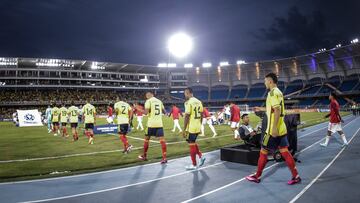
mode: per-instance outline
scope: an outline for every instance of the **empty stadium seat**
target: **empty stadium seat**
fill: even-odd
[[[227,86],[216,86],[212,88],[211,93],[211,99],[217,99],[215,100],[222,99],[227,99],[229,94],[229,87]]]
[[[251,85],[249,92],[247,97],[250,98],[259,98],[264,96],[266,89],[264,84],[262,83],[256,83],[258,84]]]
[[[245,85],[237,85],[239,86],[234,86],[231,91],[230,96],[230,98],[245,98],[246,94],[248,90],[247,86]]]

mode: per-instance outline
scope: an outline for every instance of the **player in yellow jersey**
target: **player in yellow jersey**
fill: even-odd
[[[82,109],[83,114],[83,118],[85,126],[85,134],[89,139],[88,143],[90,144],[94,144],[94,134],[93,130],[94,126],[96,123],[96,110],[94,106],[90,104],[90,99],[87,99],[85,104]]]
[[[74,101],[73,102],[72,100],[71,105],[68,109],[68,114],[71,127],[73,139],[75,141],[79,140],[78,139],[78,134],[77,130],[78,122],[79,110],[77,106],[76,108]]]
[[[57,107],[56,106],[55,102],[51,111],[51,119],[53,126],[53,130],[54,136],[58,136],[56,135],[60,134],[59,125],[60,113],[60,109]]]
[[[247,176],[246,179],[255,183],[259,183],[261,179],[262,172],[267,162],[268,151],[273,151],[279,149],[281,154],[292,174],[292,179],[288,181],[288,184],[291,185],[299,183],[301,179],[298,174],[295,164],[295,162],[291,154],[288,150],[288,146],[287,131],[286,126],[284,120],[285,113],[284,100],[282,92],[277,88],[278,79],[275,73],[270,73],[265,76],[265,87],[269,90],[266,102],[267,126],[266,131],[263,137],[262,141],[262,145],[258,162],[258,166],[256,174]]]
[[[166,113],[163,103],[159,100],[160,99],[155,98],[152,92],[147,92],[146,95],[145,109],[144,114],[147,114],[148,118],[147,125],[147,132],[145,136],[144,146],[144,150],[142,155],[139,155],[139,159],[146,161],[147,159],[147,152],[149,145],[149,141],[151,136],[154,136],[159,138],[162,150],[162,159],[161,164],[163,164],[167,163],[166,154],[167,148],[166,143],[164,138],[163,123],[162,118],[164,113],[165,115]]]
[[[68,121],[68,111],[66,107],[65,108],[65,103],[63,103],[61,108],[60,109],[60,119],[61,125],[62,137],[67,137],[70,135],[68,135],[66,126]]]
[[[114,108],[117,120],[118,128],[118,133],[121,140],[124,146],[123,154],[124,153],[128,153],[131,151],[132,147],[133,146],[129,144],[126,136],[129,130],[130,118],[131,120],[132,114],[132,109],[129,104],[125,102],[120,100],[118,96],[116,100],[117,101],[114,106]]]
[[[190,151],[190,156],[192,161],[191,165],[186,167],[187,170],[194,170],[203,165],[205,161],[205,157],[203,157],[201,152],[196,142],[197,136],[201,133],[202,117],[203,107],[202,102],[193,96],[193,92],[191,88],[186,88],[184,91],[185,98],[186,100],[185,104],[185,108],[184,129],[183,136],[187,141],[189,145]],[[199,167],[198,164],[197,166],[196,156],[197,155],[198,155],[200,159]]]

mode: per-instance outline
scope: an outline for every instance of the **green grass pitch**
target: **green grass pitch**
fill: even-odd
[[[53,157],[49,159],[4,163],[0,163],[0,181],[20,180],[40,178],[69,175],[124,167],[160,161],[161,157],[161,151],[160,144],[155,142],[150,142],[150,147],[148,153],[148,157],[149,161],[145,162],[139,161],[137,157],[142,151],[144,132],[133,130],[129,135],[128,140],[135,148],[130,154],[122,154],[122,143],[117,135],[95,135],[95,145],[88,145],[87,139],[80,130],[80,141],[73,142],[70,134],[70,138],[55,137],[47,132],[47,126],[19,128],[8,122],[2,122],[0,125],[0,161],[31,159],[36,158]],[[234,140],[232,131],[228,125],[214,126],[218,134],[217,138],[211,138],[212,134],[208,126],[205,126],[206,137],[198,137],[198,142],[201,150],[205,152],[217,149],[223,146],[240,142]],[[177,157],[188,156],[189,152],[188,145],[179,133],[175,133],[171,132],[173,124],[169,117],[163,117],[166,142],[168,143],[167,152],[168,159]],[[303,127],[309,126],[327,121],[327,119],[322,119],[326,113],[301,113],[301,120],[307,122]],[[255,127],[260,119],[251,113],[250,117],[252,126]],[[97,125],[106,123],[105,119],[98,119]],[[145,128],[146,121],[146,117],[144,117],[143,123]],[[180,118],[181,128],[184,120]],[[136,119],[134,119],[134,127],[137,125]],[[68,132],[71,132],[68,125]],[[345,115],[349,113],[341,113]]]

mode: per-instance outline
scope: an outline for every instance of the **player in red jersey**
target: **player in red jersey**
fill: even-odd
[[[136,129],[137,130],[141,129],[142,132],[144,129],[142,122],[143,118],[144,108],[141,104],[137,103],[135,103],[134,106],[134,114],[136,115],[137,119],[137,124],[138,122]]]
[[[230,111],[231,115],[230,120],[231,124],[231,128],[234,133],[234,139],[238,140],[240,137],[239,133],[237,129],[239,128],[240,116],[240,108],[233,102],[231,102],[230,105]]]
[[[330,113],[325,116],[325,118],[331,117],[330,118],[328,126],[328,130],[327,135],[325,139],[325,142],[320,144],[323,147],[327,147],[328,144],[331,137],[332,133],[338,132],[343,141],[343,147],[348,145],[345,134],[344,133],[342,130],[341,122],[343,122],[339,112],[340,110],[340,106],[336,99],[336,94],[333,92],[332,92],[329,97],[330,103]]]
[[[108,124],[113,124],[113,118],[114,120],[113,114],[113,110],[111,102],[110,104],[109,102],[107,110],[108,114],[108,116],[107,120]]]
[[[211,116],[207,108],[205,106],[203,109],[202,115],[202,119],[201,132],[200,136],[205,136],[205,125],[208,124],[209,126],[209,127],[213,133],[213,137],[216,137],[217,135],[216,131],[213,125],[212,126],[212,121]]]
[[[173,123],[173,128],[172,132],[175,132],[176,130],[176,128],[178,128],[180,133],[182,132],[182,130],[179,124],[179,117],[182,116],[181,109],[180,109],[175,105],[177,104],[173,104],[172,107],[170,114],[169,112],[169,117],[172,116],[173,121],[174,125]]]

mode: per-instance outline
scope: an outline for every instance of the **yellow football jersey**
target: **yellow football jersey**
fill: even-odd
[[[271,135],[273,129],[274,115],[274,107],[280,107],[280,116],[277,127],[279,131],[279,136],[283,136],[287,134],[287,129],[284,120],[285,113],[284,100],[282,92],[276,87],[271,90],[268,93],[266,101],[266,106],[267,122],[267,126],[266,133],[270,135]]]
[[[186,101],[185,104],[185,113],[190,115],[190,117],[188,125],[186,131],[188,131],[190,133],[197,134],[201,132],[201,117],[203,110],[203,106],[201,101],[194,97],[193,97]]]
[[[133,110],[132,109],[128,103],[122,101],[118,101],[120,102],[115,103],[114,108],[117,113],[117,122],[119,125],[122,124],[129,124],[129,111]]]
[[[52,122],[59,122],[60,113],[60,109],[57,107],[53,107],[51,111],[52,118]]]
[[[72,106],[68,108],[68,112],[70,123],[78,123],[78,119],[79,111],[78,107]]]
[[[61,107],[60,110],[60,122],[63,123],[67,123],[68,119],[68,112],[67,108],[63,107]]]
[[[95,107],[92,105],[88,103],[84,105],[82,109],[83,114],[85,118],[84,121],[85,124],[90,123],[94,123],[95,121],[94,116],[95,118],[96,111]]]
[[[164,107],[162,102],[158,99],[154,97],[153,97],[145,101],[145,109],[147,109],[149,110],[148,117],[147,127],[154,128],[158,128],[163,127],[163,120],[162,122],[163,111]]]

